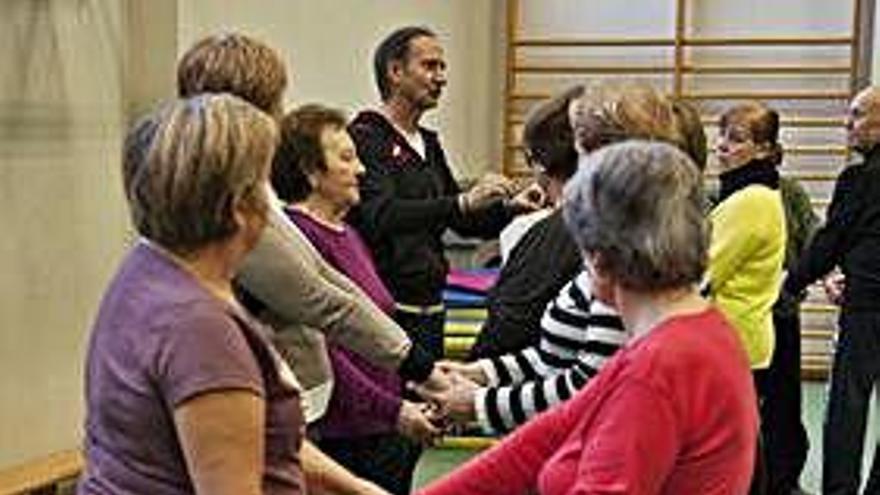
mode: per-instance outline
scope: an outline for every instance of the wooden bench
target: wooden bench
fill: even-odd
[[[65,486],[70,487],[79,475],[84,467],[84,461],[81,452],[78,448],[54,453],[10,467],[0,469],[0,495],[54,495],[66,492],[61,491]]]

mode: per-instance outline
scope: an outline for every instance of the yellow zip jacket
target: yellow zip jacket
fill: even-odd
[[[747,352],[752,369],[769,367],[774,347],[774,331],[772,317],[772,307],[777,298],[781,283],[786,241],[786,232],[784,210],[780,192],[763,185],[753,184],[735,192],[714,208],[710,216],[712,230],[709,257],[708,277],[711,288],[712,298],[737,330]]]

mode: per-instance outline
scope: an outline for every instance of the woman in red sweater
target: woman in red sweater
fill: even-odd
[[[706,267],[708,238],[704,216],[700,174],[681,151],[667,144],[631,141],[606,147],[582,159],[584,164],[566,187],[563,206],[566,220],[593,276],[593,296],[617,307],[631,338],[588,385],[567,402],[535,418],[493,448],[419,493],[423,495],[606,494],[747,494],[752,473],[758,423],[755,396],[747,358],[734,331],[718,310],[699,296],[696,287]]]

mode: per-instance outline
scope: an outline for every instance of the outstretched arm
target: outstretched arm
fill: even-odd
[[[403,363],[402,376],[419,382],[425,380],[431,372],[433,364],[425,355],[414,355],[411,342],[402,329],[373,303],[356,285],[329,265],[309,243],[302,233],[274,206],[270,211],[269,222],[255,248],[247,257],[238,275],[238,280],[249,292],[266,305],[272,313],[284,321],[298,323],[321,330],[329,339],[340,343],[360,354],[376,364],[397,371]]]
[[[785,283],[785,290],[793,294],[799,293],[817,279],[829,273],[840,261],[842,254],[856,221],[860,208],[858,195],[854,193],[857,186],[858,167],[849,167],[841,173],[836,184],[827,212],[825,225],[816,232],[806,250],[800,257],[794,269],[789,273]]]

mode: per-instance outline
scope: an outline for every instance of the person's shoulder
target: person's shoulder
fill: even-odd
[[[744,188],[738,193],[731,196],[731,198],[735,197],[744,198],[750,198],[753,200],[766,201],[779,200],[781,195],[780,188],[773,188],[758,184],[754,184]]]
[[[175,263],[144,242],[134,247],[120,269],[109,290],[106,302],[129,314],[132,318],[141,317],[151,320],[159,319],[163,314],[192,306],[211,298],[204,289],[187,273]]]
[[[195,289],[176,299],[174,294],[170,294],[166,297],[159,296],[157,300],[158,304],[151,305],[141,312],[138,318],[138,325],[146,335],[160,340],[172,339],[183,331],[193,335],[203,335],[210,338],[217,335],[212,329],[222,328],[226,331],[237,327],[236,320],[232,310],[227,308],[225,304],[209,294],[203,294]]]
[[[419,131],[423,137],[423,139],[431,140],[435,141],[439,141],[439,134],[437,130],[427,127],[423,125],[419,125],[418,128]]]
[[[376,110],[367,109],[359,112],[348,126],[349,131],[356,134],[361,133],[371,134],[392,132],[393,128],[384,116]]]
[[[779,186],[780,191],[784,198],[791,196],[800,196],[808,194],[805,188],[798,180],[791,177],[781,176],[780,175]]]
[[[670,319],[653,330],[638,343],[635,355],[639,356],[636,372],[642,372],[647,376],[669,373],[676,374],[676,370],[686,373],[726,353],[740,353],[741,349],[735,330],[717,308],[710,307],[702,311]]]
[[[781,190],[759,185],[750,185],[733,194],[718,206],[723,210],[733,212],[738,220],[751,223],[761,218],[768,219],[782,215],[783,209]]]

